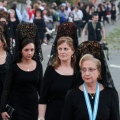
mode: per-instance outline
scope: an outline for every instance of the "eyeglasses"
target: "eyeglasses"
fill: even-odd
[[[86,73],[88,71],[89,73],[93,73],[96,69],[97,71],[97,68],[87,68],[89,69],[85,68],[81,68],[81,70],[79,70],[83,73]]]

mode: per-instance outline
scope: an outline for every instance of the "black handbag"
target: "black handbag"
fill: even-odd
[[[11,120],[14,112],[16,110],[14,108],[7,104],[6,107],[6,111],[10,117],[9,120]]]

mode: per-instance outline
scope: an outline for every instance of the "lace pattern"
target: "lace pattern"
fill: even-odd
[[[43,60],[43,56],[40,42],[39,37],[38,39],[37,26],[35,24],[31,23],[20,23],[17,28],[17,37],[15,49],[14,60],[14,62],[19,62],[21,58],[20,47],[21,41],[25,39],[23,38],[28,38],[33,39],[33,40],[35,44],[35,53],[33,57],[33,59],[37,60],[41,62]]]
[[[86,41],[82,43],[78,46],[77,53],[76,69],[76,73],[78,71],[80,71],[79,64],[80,58],[85,54],[92,54],[93,56],[101,61],[102,68],[102,72],[101,74],[102,78],[101,82],[105,87],[109,87],[115,89],[115,88],[112,77],[111,76],[106,60],[105,56],[100,44],[98,42],[94,41]],[[80,72],[79,73],[80,75]],[[81,75],[80,76],[81,78]]]
[[[67,36],[72,38],[73,40],[74,48],[76,49],[78,45],[77,29],[76,25],[72,22],[64,22],[64,23],[60,25],[57,31],[57,34],[53,44],[52,47],[50,55],[50,59],[49,60],[48,65],[51,65],[52,62],[55,57],[57,52],[56,48],[58,39],[61,37]]]

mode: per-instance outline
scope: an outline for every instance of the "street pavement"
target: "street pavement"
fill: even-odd
[[[112,51],[112,54],[109,55],[109,59],[110,57],[109,61],[107,60],[108,65],[113,79],[114,81],[115,86],[118,92],[119,98],[120,100],[120,80],[119,82],[120,78],[120,50],[116,51]],[[43,57],[43,61],[42,64],[43,66],[43,71],[45,71],[47,65],[48,59],[49,61],[49,56],[51,49],[53,41],[54,41],[55,36],[54,34],[54,38],[50,40],[49,44],[47,45],[42,45],[42,50],[44,59]],[[106,36],[109,36],[110,32],[111,32],[117,28],[119,28],[120,22],[120,16],[118,16],[117,19],[117,21],[114,25],[110,24],[110,25],[106,23],[105,28],[106,32]],[[81,43],[81,38],[79,38],[79,43]],[[109,48],[109,45],[108,46]]]

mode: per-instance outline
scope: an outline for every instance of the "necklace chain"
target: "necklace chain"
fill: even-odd
[[[29,67],[26,65],[21,65],[25,67],[27,71],[30,71],[30,67]]]
[[[94,94],[90,94],[92,100],[94,98],[95,94],[94,92]]]
[[[64,74],[71,74],[71,71],[67,71],[69,72],[65,71],[61,66],[61,72]]]

